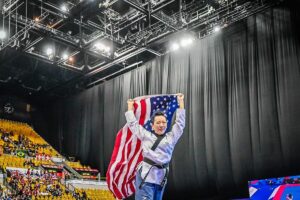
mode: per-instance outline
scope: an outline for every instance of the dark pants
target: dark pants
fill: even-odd
[[[135,188],[136,186],[135,199],[136,200],[162,200],[163,194],[165,187],[165,186],[163,187],[157,184],[144,182],[140,188],[140,186],[142,181],[141,174],[140,170],[139,170],[136,175]]]

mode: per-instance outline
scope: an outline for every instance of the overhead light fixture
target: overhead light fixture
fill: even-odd
[[[0,30],[0,39],[2,40],[6,38],[6,32],[4,30]]]
[[[213,30],[215,32],[219,32],[221,29],[222,28],[218,25],[214,27]]]
[[[94,44],[94,50],[96,50],[98,52],[104,53],[108,55],[111,55],[111,49],[110,47],[103,44],[99,42],[98,42]]]
[[[52,56],[53,54],[53,49],[50,47],[49,46],[46,50],[46,55],[48,56]]]
[[[68,60],[71,64],[72,63],[74,62],[74,58],[73,57],[69,57]]]
[[[180,41],[180,45],[183,47],[185,47],[192,44],[193,43],[193,39],[190,37],[186,38],[184,38]]]
[[[40,21],[39,17],[35,17],[34,21],[35,19],[35,22],[39,22]]]
[[[174,51],[178,50],[180,46],[178,45],[180,44],[174,43],[171,45],[171,50]]]
[[[68,9],[66,5],[64,3],[61,7],[61,10],[64,12],[68,12]]]
[[[98,42],[94,44],[94,47],[98,50],[103,50],[104,49],[104,45],[101,43]]]
[[[104,47],[104,51],[108,53],[110,52],[110,47],[106,47],[108,46]]]
[[[69,56],[67,53],[64,53],[62,56],[63,61],[64,60],[67,60]]]

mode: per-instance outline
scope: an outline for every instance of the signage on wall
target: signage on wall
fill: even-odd
[[[11,114],[13,113],[15,109],[14,108],[12,104],[10,103],[6,103],[4,106],[4,113]]]

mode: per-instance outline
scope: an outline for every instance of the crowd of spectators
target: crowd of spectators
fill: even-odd
[[[0,184],[0,200],[16,200],[20,199],[27,200],[54,200],[58,199],[71,200],[105,199],[113,199],[112,195],[109,191],[81,189],[70,190],[64,186],[64,179],[72,175],[66,171],[57,173],[55,171],[56,164],[50,160],[51,157],[56,157],[61,158],[57,151],[55,150],[27,124],[0,119],[0,170],[7,176],[5,180],[5,186]],[[75,162],[68,161],[66,163],[69,167],[85,169],[90,169],[90,167],[82,165],[79,161]],[[53,172],[48,172],[49,168]]]
[[[14,198],[25,199],[32,199],[33,197],[44,196],[49,195],[55,197],[59,197],[63,195],[67,195],[71,196],[64,186],[61,182],[60,178],[54,173],[49,173],[46,171],[40,171],[42,172],[32,170],[28,170],[25,174],[18,171],[12,171],[8,171],[7,176],[8,174],[7,181],[8,185],[13,189],[14,193],[13,192]]]

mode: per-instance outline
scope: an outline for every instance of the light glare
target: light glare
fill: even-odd
[[[180,43],[182,47],[185,47],[192,44],[193,41],[192,38],[186,38],[182,39]]]
[[[171,50],[174,51],[178,50],[179,49],[179,45],[177,43],[173,43],[171,46]]]
[[[68,10],[68,9],[66,5],[62,5],[61,8],[61,9],[63,12],[67,12]]]
[[[63,60],[67,60],[69,56],[67,55],[69,54],[65,53],[62,55]]]
[[[53,49],[49,47],[46,49],[46,53],[49,57],[50,56],[53,54]]]
[[[0,39],[5,39],[6,37],[6,32],[4,30],[0,30]]]
[[[221,28],[219,27],[221,26],[215,26],[214,28],[214,32],[219,32]]]

